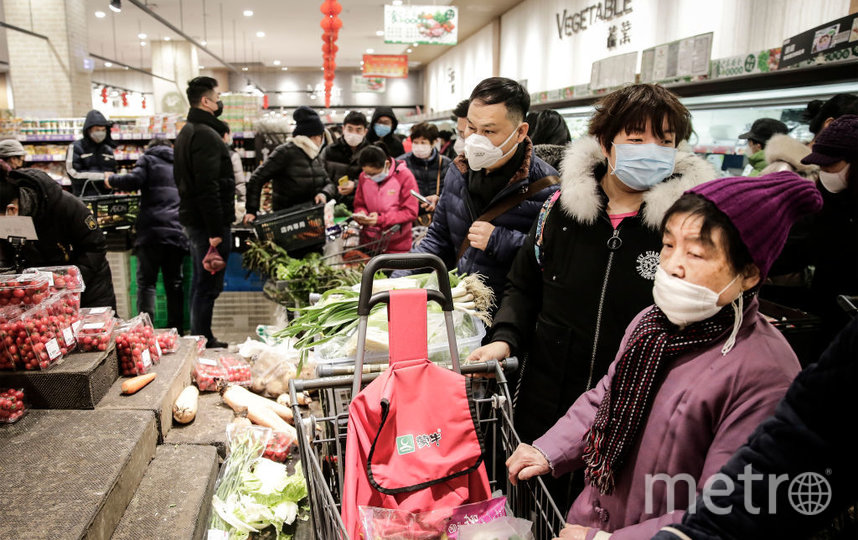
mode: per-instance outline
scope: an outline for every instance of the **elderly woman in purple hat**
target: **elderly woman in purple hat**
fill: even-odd
[[[848,323],[849,318],[837,304],[837,296],[842,295],[858,295],[858,115],[844,115],[831,122],[817,137],[812,148],[812,153],[802,159],[802,163],[820,165],[819,188],[824,202],[823,208],[815,219],[811,235],[815,270],[811,285],[812,311],[823,318],[822,343],[826,345]]]
[[[506,463],[512,483],[549,473],[556,476],[584,467],[586,487],[570,508],[561,539],[650,539],[661,527],[680,520],[689,503],[763,419],[770,415],[799,370],[799,363],[785,338],[758,313],[756,291],[782,248],[792,223],[807,213],[818,211],[823,202],[814,184],[788,171],[752,178],[728,178],[711,181],[689,190],[668,210],[662,222],[663,244],[653,290],[655,304],[639,314],[627,329],[618,354],[605,377],[592,390],[582,395],[550,430],[531,445],[521,445]]]

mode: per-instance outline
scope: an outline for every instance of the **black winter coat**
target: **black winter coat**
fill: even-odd
[[[110,136],[110,128],[111,124],[98,110],[92,110],[86,116],[83,129],[83,137],[70,144],[67,152],[66,163],[67,173],[71,180],[74,193],[79,196],[86,196],[102,194],[108,191],[103,185],[104,172],[116,172],[116,164],[114,156],[114,144]],[[107,137],[100,143],[96,143],[89,137],[88,130],[94,126],[105,126],[107,130]]]
[[[141,191],[140,211],[136,223],[136,245],[169,245],[184,249],[188,249],[188,243],[179,220],[180,197],[173,176],[174,150],[168,146],[162,145],[150,148],[139,158],[133,170],[129,174],[110,177],[110,184],[115,189],[126,191]]]
[[[106,256],[106,241],[93,216],[83,202],[71,194],[62,190],[59,184],[42,171],[35,169],[19,169],[8,173],[7,181],[17,185],[20,191],[19,200],[19,214],[32,217],[38,238],[37,242],[28,242],[23,249],[24,267],[34,267],[64,265],[75,265],[79,267],[85,286],[81,301],[82,307],[94,307],[109,306],[115,309],[116,305],[111,273]],[[4,239],[4,256],[14,252]]]
[[[273,202],[273,210],[277,211],[305,203],[312,203],[316,195],[324,193],[329,201],[336,196],[336,188],[328,176],[319,155],[312,158],[308,155],[306,150],[309,139],[303,136],[299,136],[286,143],[277,147],[274,151],[252,174],[247,185],[246,210],[248,214],[257,214],[259,210],[261,191],[265,183],[272,180]]]
[[[404,161],[409,169],[414,175],[418,185],[420,194],[425,196],[430,195],[440,194],[444,184],[444,179],[448,168],[452,161],[445,156],[442,156],[439,164],[439,153],[437,149],[433,149],[431,156],[425,160],[414,156],[413,152],[409,152],[397,158],[397,160]],[[438,182],[440,178],[440,188],[438,188]]]
[[[337,141],[323,149],[320,157],[329,178],[332,182],[336,183],[341,177],[346,176],[357,184],[360,174],[362,171],[358,163],[358,156],[361,150],[371,144],[365,139],[354,150],[346,143],[345,139],[341,137]],[[351,210],[354,205],[354,198],[357,188],[356,184],[355,191],[345,197],[337,193],[336,197],[339,202],[346,204]]]
[[[180,132],[175,143],[174,162],[173,173],[180,197],[179,218],[183,225],[207,230],[209,237],[221,237],[235,219],[234,204],[235,182],[232,163],[228,149],[222,138],[227,126],[208,112],[192,107],[188,113],[187,122]]]
[[[715,170],[704,161],[690,154],[678,154],[676,166],[677,176],[648,192],[638,216],[624,219],[615,231],[606,212],[607,199],[598,182],[608,168],[596,139],[584,138],[570,146],[562,166],[561,194],[547,215],[540,247],[541,264],[536,258],[536,221],[512,264],[499,310],[494,320],[491,340],[508,342],[514,354],[526,357],[516,408],[520,437],[528,444],[543,434],[562,416],[579,396],[602,378],[615,357],[626,327],[639,312],[652,303],[652,287],[661,247],[660,222],[665,211],[688,188],[715,177]]]
[[[405,153],[401,139],[395,133],[398,123],[391,107],[377,107],[372,117],[367,135],[367,139],[370,143],[374,143],[381,141],[386,147],[391,157],[400,156]],[[393,120],[392,131],[381,139],[374,131],[374,125],[381,116],[387,116]]]
[[[848,418],[858,409],[858,362],[858,319],[854,319],[837,337],[818,362],[807,367],[794,380],[772,417],[762,423],[744,446],[740,447],[718,473],[733,480],[734,488],[726,494],[713,492],[708,507],[700,498],[694,513],[686,513],[682,523],[671,527],[696,540],[741,540],[753,538],[821,538],[829,535],[813,536],[858,499],[858,463],[855,459],[855,442]],[[806,473],[811,473],[810,480],[822,478],[827,483],[802,492],[801,485],[792,483]],[[658,540],[677,540],[680,536],[664,529],[654,537]],[[772,480],[782,475],[788,480],[777,484],[774,500],[770,498]],[[812,513],[800,513],[795,508],[805,500],[820,507],[807,506],[802,509]],[[712,508],[731,510],[720,515],[713,513]],[[751,514],[745,501],[749,501],[757,512]],[[744,474],[748,467],[754,475]],[[768,511],[773,503],[776,513]]]

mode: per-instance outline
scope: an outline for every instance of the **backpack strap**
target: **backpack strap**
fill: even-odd
[[[543,241],[545,225],[550,211],[560,196],[562,190],[558,190],[549,198],[545,201],[538,217],[535,237],[534,248],[535,256],[540,269],[544,269],[544,258]]]

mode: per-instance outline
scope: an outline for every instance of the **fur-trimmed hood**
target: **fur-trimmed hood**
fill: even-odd
[[[604,206],[599,190],[599,180],[594,176],[597,165],[606,163],[600,145],[595,137],[585,137],[575,141],[569,145],[560,167],[561,173],[561,207],[567,215],[585,224],[593,224]],[[674,173],[671,177],[650,189],[644,196],[643,213],[643,222],[652,229],[658,229],[667,210],[685,191],[699,184],[717,178],[718,174],[710,163],[692,153],[681,149],[677,152]]]
[[[793,171],[803,175],[807,175],[818,170],[818,166],[814,165],[806,165],[801,163],[801,159],[811,153],[811,149],[796,139],[786,134],[776,134],[766,143],[765,154],[766,162],[771,165],[777,162],[784,162],[790,165]]]
[[[299,148],[312,160],[316,158],[320,151],[320,147],[315,144],[310,138],[304,135],[299,135],[292,138],[292,142]]]

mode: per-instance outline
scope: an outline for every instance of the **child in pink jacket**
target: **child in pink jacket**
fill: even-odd
[[[415,178],[404,162],[399,162],[389,156],[379,146],[370,146],[362,150],[358,158],[358,163],[363,171],[359,178],[355,197],[353,218],[364,228],[361,234],[361,242],[365,243],[378,238],[382,231],[396,225],[400,225],[400,230],[392,234],[390,241],[385,253],[405,253],[410,251],[412,242],[412,223],[418,215],[418,200],[411,195],[411,190],[417,191],[418,187]]]

